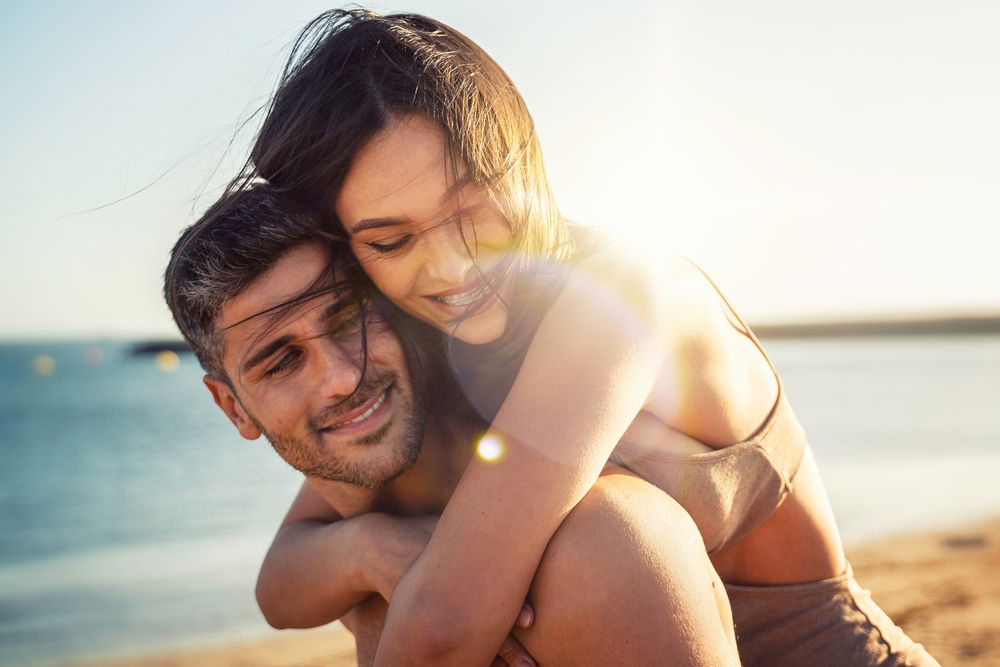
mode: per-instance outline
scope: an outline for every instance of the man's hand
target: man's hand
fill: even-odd
[[[526,629],[530,628],[533,624],[535,619],[534,609],[529,600],[526,600],[521,609],[515,622],[515,628]]]
[[[368,528],[373,534],[378,536],[377,552],[370,561],[374,565],[373,580],[383,598],[390,601],[392,593],[399,581],[421,553],[429,540],[437,523],[438,516],[403,517],[378,514],[370,514],[365,517],[373,522]],[[492,664],[497,667],[536,667],[535,660],[510,633],[500,647]],[[528,629],[534,622],[534,611],[529,601],[525,601],[516,619],[514,629]]]
[[[341,622],[354,634],[356,642],[357,662],[360,667],[371,667],[384,623],[388,605],[382,597],[375,595],[355,607],[341,618]],[[491,667],[537,667],[537,663],[533,658],[510,633],[497,651],[497,655],[491,663]],[[513,629],[527,629],[534,623],[534,612],[529,602],[525,602]]]
[[[514,637],[512,633],[506,637],[498,652],[498,655],[491,664],[491,667],[536,667],[536,663],[532,657]],[[527,629],[534,623],[534,611],[529,601],[525,601],[515,623],[515,629]]]
[[[508,635],[501,646],[496,657],[491,664],[491,667],[537,667],[535,662],[531,656],[512,635]]]

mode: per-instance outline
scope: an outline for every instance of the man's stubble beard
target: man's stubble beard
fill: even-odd
[[[342,448],[373,447],[383,446],[390,450],[384,453],[391,458],[387,463],[366,461],[356,462],[349,461],[339,452],[326,450],[317,432],[315,441],[307,442],[300,438],[271,432],[251,415],[252,420],[270,442],[277,453],[293,467],[309,477],[351,484],[370,489],[379,489],[409,470],[416,461],[421,451],[424,430],[427,418],[426,406],[422,398],[411,393],[407,399],[400,391],[398,383],[393,383],[394,401],[403,400],[392,419],[376,431],[341,445]],[[397,437],[397,443],[384,443],[387,437]]]

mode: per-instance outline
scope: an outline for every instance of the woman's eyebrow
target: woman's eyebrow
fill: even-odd
[[[369,219],[364,219],[350,226],[350,233],[353,235],[366,230],[405,224],[405,220],[397,218],[371,218]]]
[[[361,232],[369,230],[403,225],[412,222],[408,217],[382,217],[380,218],[367,218],[350,225],[348,230],[351,235],[355,235]],[[461,217],[476,211],[484,205],[479,195],[471,198],[458,209],[450,213],[448,217]],[[461,195],[463,187],[456,189],[451,189],[440,199],[443,207]]]

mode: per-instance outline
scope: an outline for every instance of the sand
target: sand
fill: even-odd
[[[911,637],[924,644],[943,665],[1000,666],[1000,522],[999,518],[977,524],[879,541],[848,550],[858,581],[872,592],[874,598]],[[102,664],[117,667],[280,667],[346,666],[354,664],[353,641],[344,629],[311,631],[275,632],[274,636],[257,641],[156,656],[149,656]]]

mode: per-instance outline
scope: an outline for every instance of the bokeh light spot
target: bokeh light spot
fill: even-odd
[[[168,373],[176,371],[179,368],[180,360],[178,356],[175,352],[168,350],[162,350],[155,356],[155,365],[161,372]]]
[[[35,373],[41,376],[48,376],[53,374],[56,368],[56,362],[50,355],[40,354],[35,357],[33,361],[33,368]]]
[[[95,345],[91,345],[86,348],[84,352],[84,359],[86,364],[92,366],[96,366],[101,364],[103,360],[103,354],[101,348]]]
[[[488,462],[494,462],[499,460],[503,454],[503,446],[500,440],[494,436],[486,435],[478,443],[476,449],[477,456],[481,459]]]

